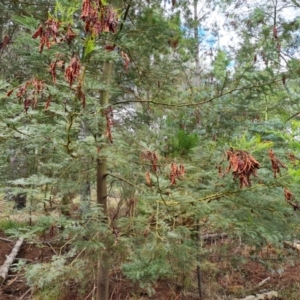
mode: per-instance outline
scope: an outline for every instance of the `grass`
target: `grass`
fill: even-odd
[[[281,299],[298,300],[299,300],[300,294],[300,284],[298,283],[296,283],[283,289],[279,292],[279,296],[283,298]]]
[[[10,229],[18,229],[18,228],[27,226],[28,225],[22,222],[22,223],[12,220],[8,219],[4,220],[0,220],[0,231],[6,231]]]

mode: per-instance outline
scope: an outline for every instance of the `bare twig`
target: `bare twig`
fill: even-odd
[[[43,243],[50,247],[55,254],[58,255],[54,248],[52,246],[49,242],[45,242]]]
[[[8,239],[0,237],[0,239],[1,241],[10,242],[10,243],[15,241]]]
[[[92,290],[87,296],[84,300],[86,300],[92,295],[96,288],[94,284],[94,286]]]
[[[266,278],[259,283],[258,283],[257,287],[261,287],[263,285],[268,281],[270,280],[270,277],[268,277]]]
[[[23,300],[26,296],[27,294],[31,292],[32,289],[30,288],[17,300]]]
[[[15,282],[18,278],[17,275],[16,277],[7,283],[7,287],[8,286]]]

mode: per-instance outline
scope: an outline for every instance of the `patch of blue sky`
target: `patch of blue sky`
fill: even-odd
[[[216,45],[218,40],[218,37],[212,34],[213,33],[209,33],[204,37],[203,41],[200,40],[200,42],[208,43],[207,44],[211,47],[212,47]]]
[[[226,68],[230,70],[230,69],[234,68],[235,64],[235,62],[236,61],[232,60],[228,62],[228,64]]]
[[[206,51],[206,49],[212,49],[216,50],[220,48],[220,47],[223,48],[224,47],[220,46],[219,40],[219,36],[210,30],[204,27],[199,27],[198,30],[199,45],[200,45],[202,50]],[[189,28],[184,26],[181,27],[181,28],[185,36],[190,38],[194,38],[194,29]],[[235,61],[234,60],[230,60],[227,65],[226,67],[229,71],[233,69],[235,65]]]
[[[209,30],[205,28],[201,27],[199,27],[198,30],[199,43],[203,48],[203,46],[207,46],[209,48],[214,48],[216,45],[218,41],[218,36],[214,34]],[[187,37],[193,38],[194,36],[194,29],[186,28],[188,27],[183,26],[181,29]]]

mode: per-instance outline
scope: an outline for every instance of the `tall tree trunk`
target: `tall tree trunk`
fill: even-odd
[[[198,20],[198,10],[197,8],[198,4],[198,0],[194,0],[194,27],[195,25],[194,30],[195,47],[195,66],[196,64],[195,81],[196,85],[198,88],[200,81],[200,68],[199,51],[199,31],[198,25],[199,27]]]
[[[3,38],[3,33],[4,19],[1,13],[0,15],[0,44],[2,42]]]
[[[102,256],[98,261],[97,280],[97,293],[96,300],[108,300],[109,296],[109,257],[108,253],[104,252]],[[107,174],[107,165],[105,157],[99,157],[97,163],[97,203],[102,207],[104,215],[107,216],[107,182],[106,178]],[[109,103],[109,94],[108,85],[110,84],[112,75],[112,62],[104,62],[103,71],[103,82],[107,85],[101,92],[100,99],[100,103],[102,108],[102,112],[103,120],[100,125],[99,132],[100,130],[100,135],[104,135],[106,131],[105,120],[105,110]]]
[[[200,253],[199,253],[201,245],[201,238],[199,221],[198,219],[196,225],[197,244],[197,250],[196,248],[197,253],[196,257],[197,263],[197,280],[199,299],[201,300],[203,299],[202,288],[201,280],[202,281],[200,262],[201,264],[200,257]]]

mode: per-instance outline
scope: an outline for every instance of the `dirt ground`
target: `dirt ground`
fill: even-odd
[[[300,251],[290,248],[280,248],[267,247],[259,251],[246,246],[240,241],[224,238],[205,242],[203,254],[201,258],[202,262],[201,266],[202,300],[230,300],[234,298],[241,298],[252,294],[270,291],[277,291],[281,300],[300,300]],[[188,283],[184,288],[171,281],[160,281],[154,286],[155,294],[151,296],[144,290],[126,280],[118,270],[113,270],[110,277],[110,300],[195,300],[200,298],[197,285],[197,276],[196,272],[189,277]],[[23,274],[14,272],[10,272],[7,279],[0,288],[0,300],[35,300]],[[40,242],[38,244],[28,243],[25,240],[17,256],[17,262],[20,258],[28,264],[41,263],[50,261],[55,252],[51,244],[44,244]],[[69,287],[59,300],[93,300],[93,282],[89,289],[85,296],[78,296],[76,284]],[[10,253],[16,241],[10,242],[0,239],[0,267],[7,257]],[[20,219],[23,214],[19,212],[14,215],[9,214],[10,207],[4,209],[0,202],[0,220],[9,219],[20,222],[28,222],[28,217],[26,220]],[[8,238],[4,233],[0,231],[0,238]]]
[[[25,279],[23,275],[15,272],[10,272],[7,279],[0,289],[0,300],[11,300],[20,299],[23,295],[23,299],[30,299],[30,292]],[[52,250],[48,247],[39,248],[35,245],[24,242],[17,256],[17,260],[22,259],[31,264],[37,262],[49,261],[53,254]],[[8,242],[0,239],[0,266],[5,262],[6,256],[10,254],[15,243],[16,242]],[[0,232],[0,238],[9,238],[2,232]]]
[[[234,297],[244,297],[251,294],[269,291],[277,291],[281,299],[287,300],[300,299],[300,259],[298,251],[293,249],[274,249],[270,247],[257,253],[253,252],[251,248],[236,245],[234,241],[223,239],[204,246],[209,250],[209,255],[205,257],[207,262],[202,266],[202,285],[203,299],[231,299]],[[154,300],[190,300],[199,299],[198,293],[195,288],[196,284],[189,287],[183,292],[181,288],[169,282],[161,281],[155,287],[156,294],[150,297],[147,292],[135,287],[124,279],[121,275],[115,273],[111,275],[111,300],[145,300],[149,299]],[[9,276],[3,285],[0,290],[0,300],[26,300],[33,299],[30,288],[27,285],[23,274],[10,272]],[[17,258],[21,258],[30,264],[37,262],[45,262],[49,261],[54,253],[50,246],[44,245],[43,247],[25,242],[22,246]],[[12,250],[14,244],[0,239],[0,266],[4,263],[6,257]],[[92,295],[86,295],[81,299],[76,295],[76,288],[71,288],[62,298],[63,300],[85,300],[92,299]],[[0,237],[7,238],[3,232],[0,232]],[[261,286],[258,285],[266,279],[265,283]],[[196,283],[196,273],[194,279]]]

